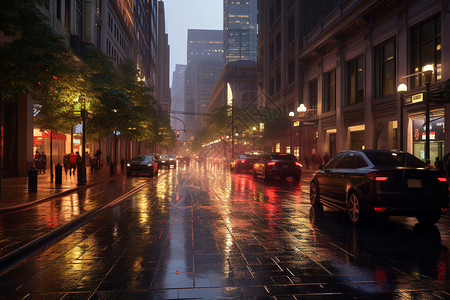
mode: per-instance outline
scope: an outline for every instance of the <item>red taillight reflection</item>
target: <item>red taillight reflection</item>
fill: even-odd
[[[296,165],[300,167],[302,167],[302,164],[298,162],[295,162]]]
[[[245,163],[245,160],[242,160],[239,162],[244,163]]]
[[[273,166],[277,163],[275,162],[270,162],[269,161],[268,166]]]
[[[384,172],[372,172],[367,174],[366,173],[366,178],[367,176],[370,180],[377,181],[385,181],[390,177]]]

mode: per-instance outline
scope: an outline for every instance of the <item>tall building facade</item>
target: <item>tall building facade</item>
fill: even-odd
[[[294,120],[301,124],[293,131],[299,133],[299,139],[290,144],[289,139],[274,139],[267,144],[268,149],[276,147],[284,151],[289,148],[300,149],[301,155],[322,155],[326,152],[332,155],[344,149],[403,149],[425,160],[426,132],[426,116],[430,116],[430,151],[432,160],[449,152],[450,134],[444,128],[449,125],[449,107],[441,96],[450,77],[450,21],[449,2],[436,0],[406,1],[383,0],[372,2],[356,0],[343,1],[303,35],[296,34],[300,29],[294,21],[292,38],[290,34],[292,15],[300,11],[296,6],[300,4],[296,1],[261,1],[260,20],[261,38],[258,42],[261,59],[259,84],[266,95],[259,104],[274,102],[287,114],[290,110],[295,112]],[[423,67],[429,64],[434,67],[428,92]],[[281,2],[280,13],[273,15],[271,7]],[[396,91],[399,84],[407,85],[407,91],[402,94]],[[296,107],[303,103],[307,108],[306,112],[296,113]],[[287,30],[283,30],[284,25],[288,25]],[[289,127],[285,132],[289,135]],[[297,47],[297,40],[301,46]]]
[[[257,0],[238,1],[234,0],[224,0],[224,63],[226,64],[233,61],[242,60],[250,60],[256,62],[257,58]]]
[[[157,55],[157,76],[156,97],[159,111],[163,114],[168,116],[170,112],[171,106],[170,76],[170,47],[168,44],[168,36],[165,30],[165,19],[164,2],[160,1],[158,3],[158,32]]]
[[[184,106],[184,99],[185,79],[186,65],[176,64],[172,79],[171,96],[172,94],[171,111],[171,127],[175,130],[180,130],[180,135],[179,140],[185,141],[185,115],[181,113],[185,111]]]
[[[223,30],[204,30],[188,29],[187,64],[185,75],[185,119],[187,134],[187,138],[191,138],[201,127],[202,117],[208,103],[213,88],[223,66]]]
[[[136,62],[141,72],[140,79],[150,86],[155,86],[156,82],[157,8],[157,0],[120,0],[116,1],[100,0],[93,1],[83,0],[50,0],[48,6],[41,8],[42,12],[49,17],[51,26],[64,37],[66,44],[70,46],[76,55],[80,55],[87,47],[96,47],[106,54],[112,57],[116,65],[121,64],[125,59],[130,58]],[[25,176],[33,161],[33,155],[36,149],[49,154],[49,137],[33,125],[33,119],[34,115],[32,101],[29,95],[20,95],[15,103],[3,104],[1,112],[9,111],[2,119],[1,152],[1,171],[4,176]],[[62,158],[65,153],[73,151],[80,151],[81,146],[75,129],[75,138],[71,140],[70,135],[60,134],[53,140],[53,163],[62,162]],[[111,154],[113,138],[106,138],[102,143],[102,151],[105,157]],[[118,162],[132,152],[120,142]],[[87,151],[94,151],[94,146],[87,146]],[[137,149],[138,145],[128,145],[127,147]]]

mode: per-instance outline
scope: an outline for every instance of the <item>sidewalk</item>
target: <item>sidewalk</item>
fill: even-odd
[[[116,174],[113,176],[110,175],[110,166],[99,169],[98,173],[91,174],[89,166],[86,170],[86,185],[82,186],[78,186],[77,178],[77,174],[70,176],[69,173],[65,174],[64,169],[62,176],[62,184],[56,185],[50,178],[50,171],[46,169],[46,174],[37,174],[37,192],[28,192],[28,177],[21,177],[1,178],[0,213],[17,209],[20,209],[62,194],[69,193],[78,190],[83,189],[101,182],[110,180],[117,176],[122,175],[122,171],[119,165],[116,169]]]

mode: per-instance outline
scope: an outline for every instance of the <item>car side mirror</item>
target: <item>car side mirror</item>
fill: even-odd
[[[320,170],[324,170],[325,169],[325,165],[323,164],[322,163],[319,167]]]

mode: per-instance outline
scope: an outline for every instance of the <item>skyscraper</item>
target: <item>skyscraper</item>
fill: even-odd
[[[179,114],[176,112],[182,112],[184,109],[184,97],[185,79],[186,65],[176,64],[172,79],[171,95],[172,97],[171,108],[174,112],[171,114],[174,118],[171,118],[171,125],[174,130],[185,129],[183,124],[179,124],[181,123],[178,119],[182,120],[184,123],[185,117],[183,114]],[[180,140],[184,140],[185,135],[183,130],[180,135]]]
[[[256,30],[257,26],[257,0],[238,1],[230,0],[224,0],[224,60],[225,64],[233,61],[242,60],[251,60],[256,62],[257,58],[257,34]]]
[[[187,134],[188,138],[194,135],[195,131],[199,130],[201,126],[201,117],[204,112],[213,88],[223,66],[223,30],[198,30],[188,29],[187,62],[187,66],[185,76],[185,108],[186,115],[185,119]]]

